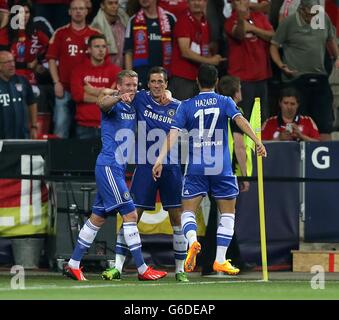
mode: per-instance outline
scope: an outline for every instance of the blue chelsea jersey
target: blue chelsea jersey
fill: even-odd
[[[115,166],[118,168],[125,169],[127,162],[134,151],[136,123],[136,112],[133,104],[129,105],[123,102],[119,102],[107,113],[102,112],[101,127],[101,131],[102,149],[97,159],[96,165],[104,165]]]
[[[189,157],[188,161],[187,174],[198,175],[233,175],[231,162],[228,145],[228,118],[233,119],[241,113],[232,99],[212,92],[201,92],[198,95],[181,103],[178,109],[171,127],[181,130],[186,129],[189,135]]]
[[[141,90],[136,96],[133,102],[135,106],[137,115],[138,125],[138,154],[137,152],[138,163],[154,164],[162,145],[165,140],[167,135],[170,130],[177,108],[180,103],[178,100],[174,99],[164,106],[155,101],[150,92],[151,91]],[[174,148],[168,155],[166,164],[175,163],[180,163],[178,158],[178,148]],[[172,163],[170,158],[172,154]]]

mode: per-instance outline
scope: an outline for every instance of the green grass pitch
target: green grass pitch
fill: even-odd
[[[310,280],[313,275],[309,274],[309,279],[275,279],[265,282],[260,280],[260,273],[256,274],[257,279],[251,279],[242,276],[217,278],[213,277],[202,277],[197,274],[190,276],[190,283],[177,283],[172,273],[165,278],[155,282],[139,282],[135,274],[124,275],[123,279],[118,281],[105,281],[101,279],[99,274],[92,274],[88,276],[89,282],[77,282],[55,273],[41,275],[37,274],[28,274],[25,278],[25,289],[11,289],[11,276],[10,272],[0,274],[0,300],[13,299],[52,300],[75,300],[79,299],[118,300],[202,300],[263,299],[284,299],[288,300],[299,299],[315,299],[319,300],[326,299],[339,299],[339,277],[326,280],[323,289],[312,289]]]

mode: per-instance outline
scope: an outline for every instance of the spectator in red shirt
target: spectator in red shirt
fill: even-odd
[[[47,35],[41,31],[37,29],[33,21],[34,15],[31,3],[26,0],[21,0],[15,4],[23,7],[24,12],[24,25],[20,28],[16,29],[10,28],[9,31],[10,48],[16,63],[16,73],[25,77],[29,81],[31,85],[36,86],[37,83],[35,75],[35,71],[40,67],[38,59],[42,60],[47,51],[49,39]]]
[[[336,29],[336,33],[337,39],[339,36],[339,1],[335,0],[327,0],[329,1],[325,1],[325,8],[326,12],[330,18],[332,22],[332,23]]]
[[[86,25],[87,10],[85,1],[81,0],[73,0],[70,5],[69,14],[71,17],[71,23],[59,28],[54,34],[50,42],[48,51],[46,56],[49,61],[49,67],[54,84],[55,101],[54,114],[54,134],[62,138],[69,138],[70,128],[72,118],[72,112],[70,88],[71,72],[77,64],[81,63],[86,55],[87,47],[87,41],[90,36],[95,34],[99,34],[99,31]]]
[[[250,5],[249,3],[250,8],[252,11],[261,12],[267,14],[269,13],[271,6],[271,1],[269,0],[250,0]],[[232,8],[231,4],[232,0],[224,0],[224,8],[223,13],[226,19],[230,17],[232,12]]]
[[[86,60],[82,64],[77,66],[72,73],[72,77],[71,88],[72,98],[76,103],[76,112],[75,116],[76,124],[76,137],[82,139],[100,137],[101,131],[100,133],[101,112],[96,102],[101,90],[107,87],[114,89],[116,84],[117,75],[121,70],[121,68],[111,63],[105,59],[107,44],[105,37],[102,35],[94,35],[89,38],[88,44],[88,48],[90,59]]]
[[[175,98],[182,100],[189,98],[195,95],[199,92],[196,81],[198,72],[199,65],[203,63],[209,64],[217,66],[221,61],[226,60],[218,54],[211,55],[209,49],[210,39],[208,22],[205,17],[206,5],[206,0],[188,0],[189,7],[179,18],[174,29],[173,54],[172,58],[171,71],[172,78],[169,85],[170,90]]]
[[[175,15],[176,18],[178,19],[181,14],[188,8],[188,0],[158,0],[158,5],[162,7],[164,9],[170,12]]]
[[[262,125],[262,139],[265,140],[290,141],[319,141],[320,135],[317,126],[311,117],[298,114],[299,102],[299,97],[297,91],[293,88],[289,87],[282,90],[280,95],[279,104],[281,110],[278,115],[270,118]]]
[[[0,50],[7,50],[8,48],[8,30],[9,14],[7,0],[0,0]]]
[[[270,62],[269,49],[269,43],[274,33],[273,28],[266,15],[260,12],[251,12],[249,0],[234,0],[232,3],[234,9],[230,18],[225,20],[225,28],[228,38],[229,51],[228,58],[228,73],[233,76],[241,78],[242,95],[243,99],[241,105],[245,118],[249,119],[250,117],[255,97],[260,97],[262,106],[262,119],[264,120],[269,116],[269,112],[267,104],[267,80],[272,75]]]

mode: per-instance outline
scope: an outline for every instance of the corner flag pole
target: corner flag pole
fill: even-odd
[[[261,249],[262,265],[263,277],[263,281],[268,281],[267,253],[266,242],[266,232],[265,221],[264,200],[263,177],[263,172],[262,157],[257,155],[257,164],[258,186],[259,212],[260,224],[260,233]],[[251,125],[255,132],[258,139],[261,141],[261,113],[260,98],[256,97],[251,116]],[[253,121],[252,119],[253,115]]]

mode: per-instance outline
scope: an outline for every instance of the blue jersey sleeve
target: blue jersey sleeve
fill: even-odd
[[[227,116],[233,120],[237,115],[242,115],[241,111],[239,109],[234,101],[231,97],[226,97],[226,96],[224,97],[227,108],[226,107],[226,112]]]
[[[182,130],[186,127],[187,115],[186,117],[185,107],[185,103],[180,103],[178,107],[171,126],[171,130],[172,128],[179,129],[180,131]]]
[[[134,105],[135,105],[142,102],[146,99],[147,91],[144,89],[141,90],[136,92],[135,96],[133,100]]]
[[[117,106],[119,102],[115,103],[117,104],[112,105],[110,109],[107,111],[106,112],[102,111],[103,114],[108,114],[106,115],[111,114],[117,113],[116,112]]]

